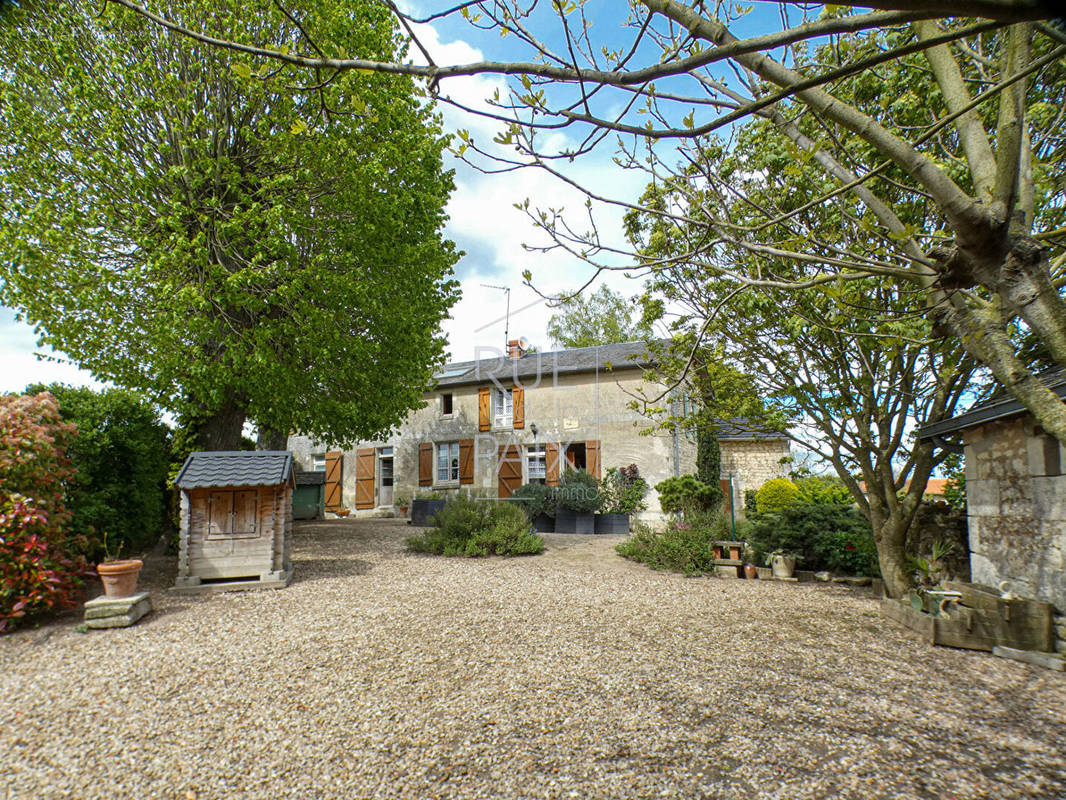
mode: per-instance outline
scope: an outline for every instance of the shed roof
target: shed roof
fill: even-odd
[[[499,381],[510,379],[534,378],[549,379],[554,374],[573,374],[603,371],[610,365],[612,369],[629,368],[644,368],[651,363],[647,344],[643,342],[623,343],[527,354],[517,359],[508,358],[505,354],[483,359],[446,364],[436,375],[437,387],[456,386],[488,382],[494,378]]]
[[[964,413],[950,419],[924,426],[917,431],[919,439],[935,438],[959,431],[980,424],[1028,412],[1026,408],[1018,401],[1003,390]],[[1066,399],[1066,372],[1059,367],[1048,371],[1039,377],[1043,383],[1060,398]]]
[[[274,486],[291,481],[293,476],[292,455],[289,451],[198,451],[189,455],[176,478],[176,485],[182,489],[203,488],[218,486]]]

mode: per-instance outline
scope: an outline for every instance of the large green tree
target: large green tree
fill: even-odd
[[[0,259],[3,300],[36,326],[41,339],[99,377],[143,391],[192,423],[198,447],[235,449],[246,419],[283,437],[292,428],[335,441],[369,438],[393,424],[418,402],[444,352],[439,324],[458,295],[450,272],[458,254],[441,235],[452,177],[441,165],[445,141],[427,95],[409,79],[258,64],[166,31],[120,6],[61,0],[32,4],[11,14],[0,36]],[[182,19],[210,20],[225,34],[240,32],[279,52],[306,50],[310,40],[332,52],[361,52],[385,60],[404,58],[405,44],[394,18],[378,3],[306,1],[297,12],[231,0],[172,0],[159,8]]]
[[[642,320],[639,313],[634,314],[634,304],[620,293],[612,291],[607,285],[601,285],[598,290],[588,296],[577,295],[563,299],[549,321],[547,331],[555,346],[567,348],[577,348],[650,339],[653,334],[651,327]]]
[[[827,248],[819,232],[790,230],[791,211],[767,204],[757,226],[736,227],[727,216],[702,217],[711,238],[776,256],[782,263],[816,265],[820,275],[795,281],[762,268],[732,276],[750,286],[807,286],[813,280],[865,280],[867,276],[887,277],[920,300],[939,330],[959,342],[1032,412],[1044,429],[1066,443],[1066,407],[1027,365],[1018,332],[1024,330],[1055,365],[1066,366],[1066,313],[1062,273],[1066,260],[1061,175],[1064,145],[1066,35],[1043,0],[857,0],[824,6],[779,0],[780,16],[764,14],[757,35],[742,38],[750,3],[687,4],[678,0],[638,0],[618,13],[628,39],[601,17],[592,28],[584,4],[461,3],[442,14],[463,14],[475,27],[512,38],[509,53],[529,52],[529,61],[418,65],[310,52],[277,54],[243,40],[215,42],[309,69],[323,66],[425,76],[435,87],[453,76],[489,73],[518,76],[493,113],[506,126],[498,141],[517,149],[501,158],[562,174],[566,164],[604,142],[620,142],[619,164],[660,174],[665,164],[654,155],[657,142],[694,141],[756,112],[777,112],[782,133],[794,139],[794,169],[812,182],[806,203],[826,207],[844,196],[860,197],[865,223],[887,246],[888,258],[872,259],[850,248]],[[551,211],[533,214],[565,247],[590,259],[612,254],[599,232],[580,233]],[[929,114],[917,124],[888,110],[915,97],[928,103]],[[851,76],[864,76],[878,91],[882,110],[854,95]],[[928,86],[924,95],[879,80],[888,66],[905,70],[907,84]],[[906,221],[911,203],[927,204],[932,212],[922,228]],[[821,133],[813,138],[789,126],[801,117],[816,121]],[[1033,200],[1047,192],[1060,198],[1037,216]],[[467,154],[484,152],[484,145],[466,135],[460,149]],[[195,38],[204,32],[173,24],[162,15],[152,19]],[[605,200],[600,186],[587,186],[590,199]],[[135,0],[110,0],[149,14]],[[827,176],[834,184],[828,193],[814,190]],[[751,233],[780,233],[772,244]],[[548,25],[566,46],[553,47]],[[665,212],[685,219],[685,207]],[[816,45],[830,44],[812,59]]]

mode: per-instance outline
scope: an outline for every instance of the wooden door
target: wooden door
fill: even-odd
[[[326,453],[325,506],[326,511],[334,512],[340,509],[342,504],[342,460],[343,454],[340,450]]]
[[[722,512],[728,514],[732,511],[733,503],[733,498],[731,492],[730,479],[720,479],[720,488],[723,494],[724,502]]]
[[[252,489],[233,492],[233,509],[231,534],[240,537],[254,537],[259,535],[258,516],[258,490]]]
[[[232,531],[234,494],[232,491],[216,490],[208,492],[206,517],[207,525],[207,537],[212,538],[230,535]]]
[[[521,451],[517,445],[501,445],[498,450],[498,498],[503,499],[510,497],[514,490],[522,485],[522,472]]]

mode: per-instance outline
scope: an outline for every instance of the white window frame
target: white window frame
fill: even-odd
[[[492,397],[494,427],[498,429],[501,428],[509,428],[513,427],[513,389],[509,389],[493,388]]]
[[[458,440],[453,442],[440,442],[435,445],[435,481],[436,485],[449,484],[457,484],[460,479],[460,449]]]
[[[326,472],[326,457],[324,453],[322,454],[312,454],[311,459],[313,472]]]
[[[547,480],[547,457],[546,444],[531,444],[526,446],[525,451],[526,473],[526,481],[543,480]]]

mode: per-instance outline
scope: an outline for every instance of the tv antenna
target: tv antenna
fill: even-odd
[[[481,284],[482,287],[495,289],[503,291],[506,293],[506,305],[505,328],[505,343],[504,350],[506,351],[509,345],[509,321],[510,299],[511,288],[507,286],[485,284]]]

